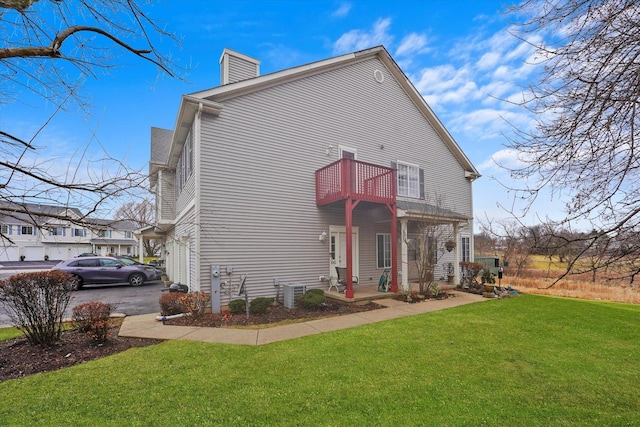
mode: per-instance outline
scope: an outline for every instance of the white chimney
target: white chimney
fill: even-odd
[[[221,85],[224,85],[252,78],[259,76],[260,66],[260,61],[235,51],[225,48],[222,53],[220,60],[220,67]]]

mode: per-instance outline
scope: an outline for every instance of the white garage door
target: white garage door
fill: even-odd
[[[23,253],[25,256],[25,260],[30,261],[39,261],[44,260],[44,248],[39,246],[26,246]]]
[[[19,261],[19,248],[17,247],[7,246],[9,247],[0,246],[0,262],[7,261]]]
[[[49,260],[54,261],[59,261],[68,259],[74,257],[69,253],[71,253],[70,249],[66,246],[63,247],[53,246],[47,248],[48,252]]]

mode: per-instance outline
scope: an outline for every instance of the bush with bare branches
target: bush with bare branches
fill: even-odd
[[[69,304],[73,289],[72,276],[66,273],[55,271],[38,272],[18,274],[0,282],[0,300],[6,309],[9,316],[16,327],[21,330],[32,345],[51,346],[58,342],[61,337],[63,316]]]

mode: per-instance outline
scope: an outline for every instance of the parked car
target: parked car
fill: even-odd
[[[80,289],[86,284],[101,284],[128,283],[132,286],[139,286],[148,281],[158,280],[158,274],[154,267],[145,265],[128,265],[113,257],[83,257],[62,261],[51,269],[66,272],[74,276],[75,284],[76,289]]]
[[[82,253],[76,256],[79,257],[84,257],[97,256],[97,254],[93,253]]]
[[[136,265],[147,266],[151,267],[155,269],[158,275],[158,276],[163,273],[163,272],[162,268],[149,264],[145,264],[127,256],[113,256],[113,258],[115,258],[121,262],[126,265]]]

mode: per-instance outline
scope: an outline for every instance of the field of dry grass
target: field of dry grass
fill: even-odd
[[[524,293],[585,299],[640,304],[640,282],[634,286],[613,281],[607,281],[603,276],[594,282],[589,274],[575,275],[570,275],[554,284],[552,283],[565,271],[554,266],[549,268],[548,261],[534,260],[531,267],[520,277],[511,277],[507,268],[501,286],[510,286]]]

